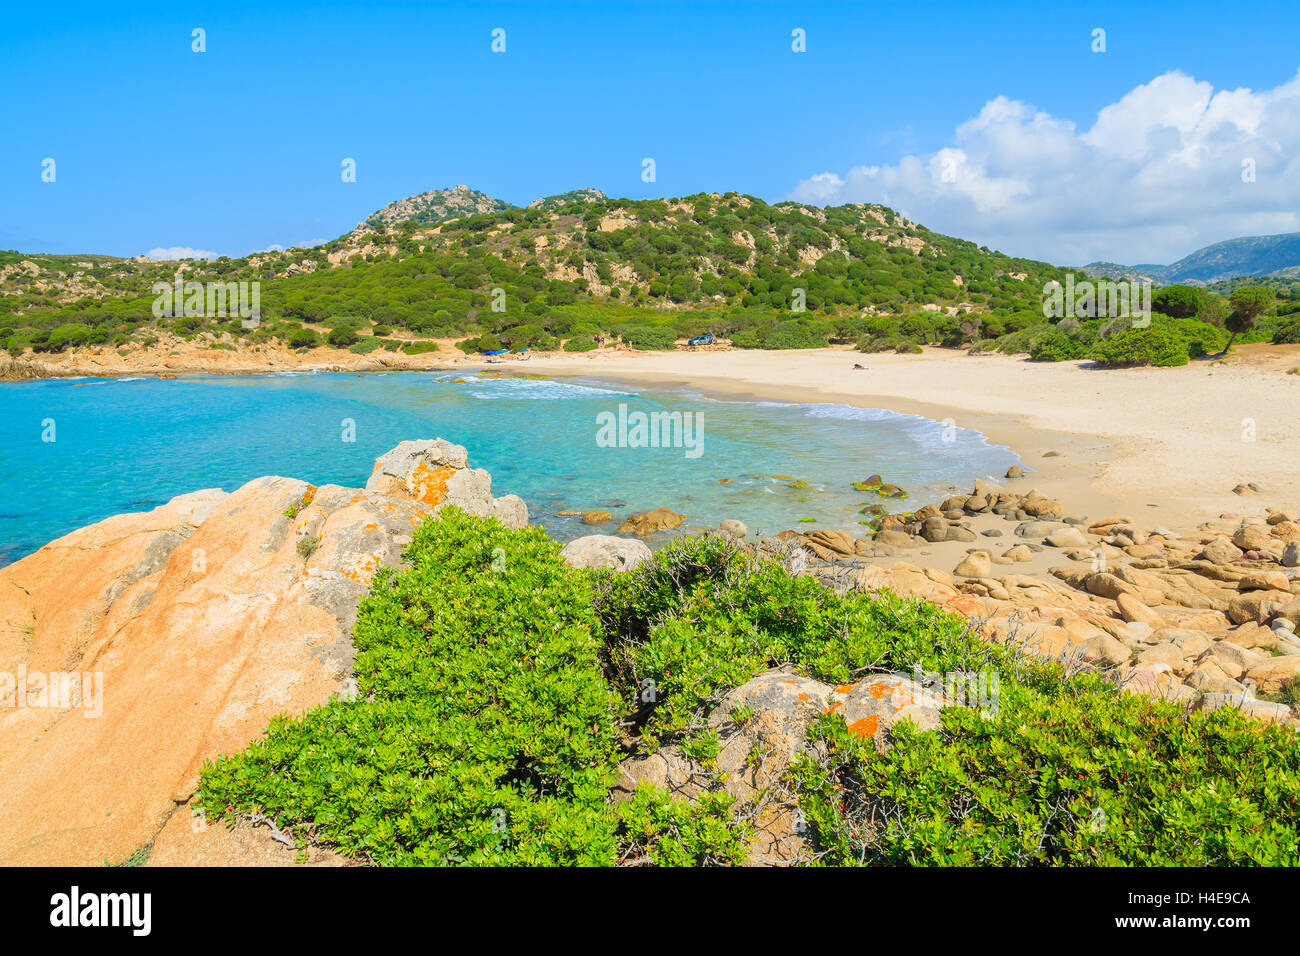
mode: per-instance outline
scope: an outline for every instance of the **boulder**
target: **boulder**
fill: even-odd
[[[86,719],[92,700],[34,699],[0,718],[0,799],[6,825],[0,828],[0,864],[89,865],[125,859],[154,836],[177,807],[193,794],[203,760],[238,750],[261,735],[275,714],[297,714],[349,690],[356,608],[378,567],[398,565],[411,531],[436,508],[401,491],[398,497],[269,476],[251,481],[233,493],[205,492],[184,496],[148,513],[117,516],[62,537],[0,572],[0,669],[33,673],[88,672],[108,693],[97,719]]]
[[[1275,693],[1284,685],[1300,677],[1300,654],[1295,654],[1267,658],[1251,666],[1246,672],[1246,677],[1255,681],[1258,693]]]
[[[1290,568],[1300,567],[1300,541],[1292,540],[1287,543],[1282,552],[1280,562],[1283,567]]]
[[[890,746],[890,729],[905,718],[924,730],[938,727],[940,709],[952,702],[901,674],[876,675],[852,684],[833,687],[780,668],[762,673],[727,693],[707,717],[704,725],[718,733],[719,749],[713,765],[707,769],[696,764],[676,743],[668,743],[652,753],[631,757],[620,764],[611,793],[616,800],[630,799],[639,783],[646,782],[669,790],[677,797],[695,801],[704,793],[724,792],[737,802],[732,811],[752,815],[754,834],[749,850],[749,863],[762,865],[783,864],[804,859],[807,850],[796,798],[782,777],[796,755],[809,752],[807,737],[811,722],[829,712],[842,715],[850,733],[872,740],[882,751]],[[734,716],[742,707],[747,715],[742,722]]]
[[[744,523],[735,519],[726,519],[721,522],[719,526],[719,532],[738,541],[744,541],[748,535],[748,529]]]
[[[1211,711],[1226,707],[1230,707],[1240,710],[1247,715],[1268,721],[1277,721],[1289,719],[1292,711],[1284,704],[1260,700],[1247,695],[1207,693],[1199,697],[1194,704],[1193,709]]]
[[[991,556],[988,551],[978,550],[971,553],[954,568],[953,574],[964,577],[981,578],[987,577],[991,574],[992,568]]]
[[[596,509],[582,513],[581,520],[583,524],[590,525],[604,524],[613,520],[613,516],[607,511]]]
[[[853,556],[856,552],[856,543],[853,537],[845,532],[827,529],[819,529],[808,533],[805,537],[805,543],[841,556]]]
[[[561,555],[571,566],[579,568],[606,568],[621,571],[630,571],[652,556],[650,549],[642,541],[609,535],[589,535],[570,541],[561,551]]]
[[[1229,602],[1226,612],[1229,619],[1235,624],[1241,624],[1249,622],[1257,622],[1267,613],[1267,609],[1272,605],[1285,602],[1286,596],[1273,591],[1254,591],[1243,595]]]
[[[365,487],[366,491],[391,498],[415,501],[431,507],[435,513],[444,506],[453,506],[479,516],[496,516],[510,527],[523,527],[527,522],[527,509],[522,499],[512,495],[499,503],[492,496],[491,477],[486,470],[469,468],[467,449],[440,438],[404,441],[377,459]]]
[[[1119,613],[1123,620],[1130,622],[1141,622],[1147,624],[1155,630],[1164,627],[1164,622],[1161,617],[1132,595],[1127,593],[1120,593],[1116,599]]]
[[[1087,536],[1077,528],[1072,526],[1068,526],[1053,531],[1046,536],[1046,541],[1050,546],[1060,548],[1086,547],[1089,543]]]
[[[1266,532],[1261,528],[1253,526],[1242,526],[1234,533],[1231,543],[1243,551],[1261,550],[1266,547],[1268,539]]]
[[[1241,558],[1241,552],[1232,541],[1224,537],[1216,537],[1205,545],[1198,557],[1202,560],[1210,561],[1216,564],[1229,564]]]
[[[659,531],[675,529],[686,517],[666,507],[660,507],[649,511],[633,513],[626,518],[618,528],[620,534],[631,533],[643,538]]]

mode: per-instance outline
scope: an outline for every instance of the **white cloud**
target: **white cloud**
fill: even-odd
[[[1169,263],[1211,242],[1242,236],[1300,231],[1300,74],[1270,90],[1219,90],[1174,70],[1157,77],[1102,109],[1089,130],[1004,96],[988,101],[977,115],[956,127],[951,145],[930,154],[904,156],[894,165],[858,166],[842,174],[824,171],[800,182],[791,194],[794,199],[823,205],[853,202],[882,202],[930,228],[1016,254],[1071,265],[1101,259],[1131,263]],[[1243,182],[1243,162],[1253,160],[1255,182]]]
[[[163,260],[198,259],[211,259],[217,257],[218,253],[187,247],[173,247],[163,248],[150,249],[146,254],[147,258]]]

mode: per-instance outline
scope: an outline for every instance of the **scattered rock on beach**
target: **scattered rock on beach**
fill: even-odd
[[[992,562],[989,552],[981,550],[972,552],[954,568],[953,574],[958,576],[976,578],[986,578],[992,573]]]

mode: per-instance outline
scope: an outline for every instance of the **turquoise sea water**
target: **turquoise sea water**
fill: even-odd
[[[322,484],[363,485],[376,457],[404,439],[442,437],[467,447],[472,465],[490,470],[495,494],[517,493],[527,501],[532,518],[560,540],[604,530],[551,514],[564,508],[608,510],[617,517],[663,504],[687,515],[686,526],[715,526],[723,518],[737,518],[761,533],[829,527],[860,532],[860,504],[881,501],[848,485],[875,473],[909,490],[911,507],[979,477],[1000,475],[1018,459],[1009,449],[988,443],[979,432],[948,429],[930,419],[841,405],[741,401],[678,388],[630,386],[609,381],[474,375],[405,372],[384,374],[312,373],[177,378],[61,379],[0,385],[0,406],[6,433],[0,448],[0,567],[30,553],[51,539],[116,513],[147,510],[179,494],[212,486],[232,490],[258,475],[279,474]],[[598,415],[617,417],[620,403],[633,411],[698,413],[703,428],[698,458],[688,448],[602,447]],[[809,489],[789,489],[790,477],[809,482]]]

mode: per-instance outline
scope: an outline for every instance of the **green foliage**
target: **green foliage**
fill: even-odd
[[[1271,340],[1273,344],[1300,344],[1300,321],[1297,321],[1279,326],[1274,333]]]
[[[625,327],[619,330],[624,342],[635,348],[649,350],[673,350],[676,346],[677,333],[674,329],[662,326],[645,325]]]
[[[311,348],[320,344],[320,336],[313,329],[300,328],[291,333],[288,340],[288,345],[292,348]]]
[[[1274,291],[1266,286],[1252,285],[1240,288],[1232,292],[1229,297],[1229,303],[1234,311],[1235,319],[1229,322],[1228,327],[1230,331],[1243,331],[1272,306],[1274,299]],[[1234,322],[1241,328],[1234,327]]]
[[[1179,704],[1119,692],[1093,675],[1031,685],[1003,671],[995,714],[959,707],[942,711],[942,730],[922,733],[907,723],[893,727],[893,748],[882,756],[870,742],[848,733],[841,716],[822,718],[812,733],[830,754],[823,764],[802,758],[793,771],[806,797],[800,801],[832,864],[1196,866],[1244,864],[1295,866],[1300,860],[1300,744],[1290,728],[1262,725],[1230,708],[1187,714]]]
[[[1123,367],[1151,365],[1160,366],[1172,366],[1187,365],[1189,358],[1187,341],[1177,335],[1175,331],[1166,326],[1153,325],[1147,328],[1130,330],[1097,343],[1092,349],[1092,357],[1102,365]]]
[[[260,811],[301,835],[324,839],[348,853],[386,864],[588,864],[613,862],[616,824],[604,802],[616,753],[615,709],[600,669],[588,580],[560,559],[557,546],[538,527],[512,533],[497,522],[450,509],[417,529],[406,553],[408,571],[380,570],[360,608],[355,633],[358,699],[333,701],[295,720],[278,719],[249,750],[205,766],[201,797],[209,815]]]
[[[971,638],[960,620],[928,604],[854,593],[840,597],[807,576],[792,576],[775,562],[755,562],[742,555],[731,542],[718,536],[675,540],[631,573],[602,576],[596,604],[622,697],[631,700],[644,679],[654,680],[659,701],[642,732],[651,740],[681,732],[699,718],[715,695],[778,663],[792,662],[819,679],[841,683],[865,667],[910,671],[915,663],[932,670],[976,669],[1003,652]]]
[[[327,339],[329,344],[335,347],[342,348],[349,347],[357,343],[359,337],[355,329],[348,326],[340,326],[332,329],[328,334]]]
[[[414,341],[403,345],[400,350],[407,355],[414,355],[437,351],[439,347],[437,342],[433,341]]]
[[[1204,307],[1203,295],[1198,289],[1184,285],[1172,285],[1155,290],[1152,297],[1152,307],[1154,311],[1173,317],[1192,317],[1198,315]]]
[[[703,793],[697,802],[672,798],[665,791],[642,785],[636,789],[632,799],[621,805],[618,812],[625,846],[622,857],[645,858],[659,866],[734,865],[745,862],[747,844],[752,832],[751,826],[733,820],[730,811],[735,800],[725,793]]]
[[[1076,360],[1087,357],[1087,348],[1079,338],[1070,335],[1058,328],[1054,327],[1035,339],[1029,349],[1030,358],[1034,361],[1046,361],[1050,362]]]

